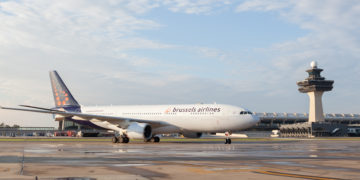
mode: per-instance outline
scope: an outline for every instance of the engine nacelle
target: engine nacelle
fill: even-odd
[[[151,138],[152,136],[152,130],[151,126],[145,123],[139,123],[133,122],[128,126],[126,130],[126,135],[127,133],[128,138],[133,139],[133,138],[138,139],[145,139],[147,140]]]
[[[199,138],[203,135],[202,134],[201,132],[196,132],[186,131],[181,133],[184,137],[189,138]]]

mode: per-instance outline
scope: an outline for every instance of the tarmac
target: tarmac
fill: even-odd
[[[46,142],[28,141],[8,141],[0,142],[0,179],[40,179],[75,180],[128,179],[184,179],[188,180],[197,179],[297,179],[314,179],[318,180],[341,179],[360,179],[360,139],[343,138],[341,139],[305,139],[299,140],[289,139],[248,141],[244,140],[233,140],[232,145],[226,145],[221,141],[176,141],[155,143],[133,142],[126,144],[113,144],[109,142],[68,142],[50,141]]]

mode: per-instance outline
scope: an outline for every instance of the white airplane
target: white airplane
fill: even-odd
[[[259,118],[246,109],[234,106],[221,104],[196,104],[174,105],[142,105],[120,106],[80,106],[68,89],[56,71],[50,71],[50,78],[56,107],[51,109],[26,105],[19,105],[26,108],[0,107],[1,109],[25,111],[41,113],[54,114],[56,120],[60,121],[65,120],[69,120],[84,125],[111,130],[115,131],[115,135],[112,140],[113,143],[128,143],[129,139],[140,138],[148,142],[160,142],[159,134],[177,133],[181,133],[186,137],[195,137],[199,138],[204,132],[224,132],[242,130],[250,127],[259,122]]]

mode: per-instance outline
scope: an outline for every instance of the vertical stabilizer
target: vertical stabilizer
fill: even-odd
[[[50,77],[53,94],[55,103],[55,106],[58,108],[64,108],[68,107],[72,108],[76,108],[81,107],[72,95],[56,71],[50,71]]]

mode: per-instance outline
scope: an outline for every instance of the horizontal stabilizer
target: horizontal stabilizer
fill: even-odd
[[[20,105],[18,106],[24,107],[36,109],[44,110],[58,112],[65,112],[63,111],[52,109],[39,107],[27,105]]]

